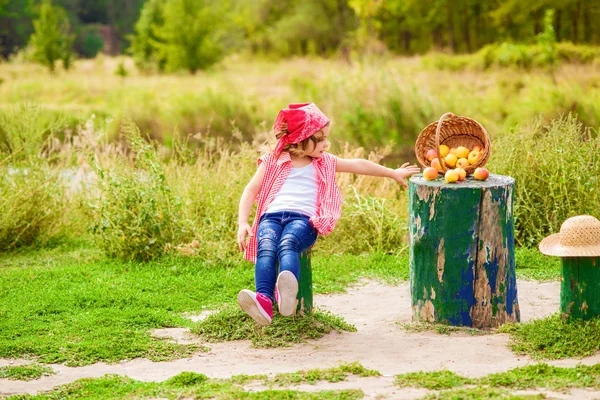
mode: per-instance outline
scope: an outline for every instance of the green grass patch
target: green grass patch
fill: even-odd
[[[192,332],[199,335],[204,339],[211,342],[239,340],[251,340],[254,347],[286,347],[296,343],[301,343],[309,339],[318,339],[334,330],[355,332],[356,328],[352,325],[347,323],[341,318],[327,312],[316,310],[309,316],[283,317],[275,313],[271,325],[264,327],[257,325],[255,321],[241,310],[235,307],[229,307],[210,315],[191,329]]]
[[[453,372],[445,370],[440,371],[407,373],[406,374],[396,375],[395,384],[400,387],[415,387],[424,388],[432,390],[448,389],[474,383],[473,380],[468,378],[462,377]]]
[[[515,250],[515,260],[517,277],[520,279],[543,281],[559,280],[561,276],[561,259],[558,257],[552,257],[544,255],[536,248],[517,247]]]
[[[291,373],[284,373],[278,374],[273,378],[271,382],[277,385],[282,386],[297,385],[303,383],[313,384],[319,381],[336,382],[344,381],[350,375],[355,375],[360,377],[381,376],[379,372],[375,370],[370,370],[365,368],[360,364],[356,362],[355,363],[345,364],[337,367],[326,369],[315,369]]]
[[[10,366],[0,367],[0,378],[4,378],[12,380],[19,380],[28,381],[38,379],[44,376],[48,376],[52,375],[56,373],[52,368],[35,363],[25,364],[26,365]]]
[[[558,367],[549,365],[544,363],[522,367],[499,373],[489,375],[478,380],[477,384],[516,389],[530,389],[543,388],[561,391],[574,387],[592,389],[600,389],[600,363],[592,366],[579,365],[573,368]]]
[[[433,394],[425,398],[432,399],[471,399],[506,398],[522,398],[512,396],[509,391],[532,389],[546,389],[554,391],[566,391],[572,388],[582,388],[596,390],[600,388],[600,364],[592,366],[579,365],[572,368],[557,367],[542,363],[518,368],[504,372],[491,374],[481,378],[475,379],[467,378],[446,370],[430,372],[420,372],[397,375],[394,384],[400,387],[408,387],[425,388],[431,390],[443,390],[439,393]]]
[[[271,389],[257,392],[244,392],[244,385],[257,381],[266,384],[280,384],[285,381],[289,384],[322,381],[336,382],[345,379],[350,374],[361,376],[378,376],[379,372],[366,369],[356,362],[329,369],[321,370],[313,370],[295,373],[297,378],[292,382],[289,377],[294,374],[280,374],[270,380],[264,375],[249,376],[245,375],[235,376],[229,379],[211,379],[202,374],[190,372],[183,372],[163,382],[140,382],[127,377],[112,375],[106,375],[100,378],[90,378],[82,379],[66,385],[59,386],[48,392],[37,395],[19,395],[8,398],[13,400],[72,399],[111,399],[134,398],[198,398],[229,399],[315,399],[345,400],[360,399],[365,395],[362,391],[353,389],[336,391],[328,390],[311,393],[292,390],[275,390]]]
[[[511,334],[511,349],[520,354],[526,354],[536,359],[549,359],[580,358],[592,355],[600,349],[600,317],[588,321],[576,320],[563,321],[559,313],[543,319],[537,319],[524,323],[503,325],[498,331]]]
[[[171,256],[147,263],[125,262],[106,258],[100,251],[83,243],[79,246],[71,243],[52,249],[24,250],[0,255],[0,358],[32,358],[41,363],[64,363],[70,366],[84,365],[102,361],[110,363],[141,357],[159,361],[186,357],[204,349],[195,345],[181,345],[151,336],[152,329],[175,327],[194,327],[194,323],[182,315],[199,313],[203,310],[234,303],[239,289],[254,287],[253,265],[247,262],[223,260],[219,263],[204,261],[199,257]],[[409,275],[407,257],[375,253],[368,256],[312,256],[316,294],[341,291],[364,276],[396,283]],[[301,340],[319,337],[333,330],[354,330],[352,326],[335,316],[317,311],[312,319],[285,319],[276,317],[274,323],[265,333],[246,317],[232,311],[225,326],[213,328],[212,336],[250,339],[253,335],[256,346],[279,346]]]
[[[546,399],[546,396],[542,394],[528,395],[515,395],[505,390],[486,387],[476,387],[472,388],[458,389],[444,391],[437,393],[432,393],[424,397],[423,400],[494,400],[498,399],[509,400],[529,400]]]

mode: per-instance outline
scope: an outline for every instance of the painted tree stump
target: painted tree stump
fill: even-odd
[[[301,316],[312,313],[313,303],[312,278],[312,272],[310,254],[310,250],[301,253],[300,260],[301,266],[297,297],[298,301],[296,313]]]
[[[562,257],[562,274],[560,306],[563,318],[567,318],[587,320],[600,316],[600,257]]]
[[[409,179],[410,276],[413,321],[435,322],[486,329],[499,326],[507,322],[516,322],[520,320],[515,273],[513,199],[514,178],[506,176],[491,174],[486,181],[478,181],[469,176],[466,181],[448,184],[442,179],[427,181],[419,174]]]

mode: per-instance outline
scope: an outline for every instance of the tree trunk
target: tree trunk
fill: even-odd
[[[312,313],[313,303],[312,273],[310,254],[310,250],[308,250],[300,255],[300,261],[301,265],[300,272],[300,278],[298,288],[298,293],[297,297],[298,301],[296,314],[303,316]]]
[[[568,257],[562,258],[562,276],[560,306],[563,318],[568,318],[588,320],[600,316],[600,257]]]
[[[455,184],[447,184],[441,179],[427,181],[419,174],[409,180],[410,254],[411,295],[414,321],[438,322],[486,329],[499,326],[507,322],[516,322],[520,320],[515,271],[514,246],[513,194],[514,178],[493,174],[484,182],[471,179]]]

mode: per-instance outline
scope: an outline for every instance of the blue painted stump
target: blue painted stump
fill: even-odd
[[[514,178],[492,174],[486,181],[477,181],[470,177],[465,181],[447,185],[442,177],[429,182],[418,174],[409,179],[410,279],[413,314],[413,321],[437,322],[483,329],[499,326],[506,322],[516,322],[520,320],[515,271],[514,246],[513,194]]]

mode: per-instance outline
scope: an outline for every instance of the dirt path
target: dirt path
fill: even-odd
[[[191,358],[157,363],[142,359],[109,365],[102,363],[74,368],[58,365],[50,365],[59,373],[35,381],[25,382],[0,379],[0,394],[36,393],[85,377],[99,377],[105,374],[118,374],[144,381],[162,381],[183,371],[193,371],[212,377],[224,378],[239,374],[273,374],[307,369],[335,367],[341,363],[358,361],[367,368],[379,370],[383,378],[356,378],[337,386],[330,384],[307,385],[311,390],[330,388],[362,388],[369,398],[385,395],[395,398],[402,392],[401,398],[417,398],[425,394],[424,390],[410,389],[399,391],[393,387],[393,375],[401,373],[447,369],[468,377],[477,377],[535,363],[531,358],[513,354],[507,346],[509,337],[504,334],[472,336],[467,333],[443,335],[432,332],[407,333],[401,325],[411,321],[410,296],[408,282],[397,286],[388,286],[370,281],[349,289],[345,294],[315,296],[315,305],[330,311],[356,326],[358,331],[354,333],[334,333],[315,341],[290,348],[264,349],[251,349],[249,341],[210,344],[211,352],[198,354]],[[560,290],[558,282],[542,283],[519,281],[518,286],[522,321],[548,316],[558,310]],[[156,336],[170,336],[179,341],[194,341],[184,329],[162,329],[155,332]],[[571,366],[581,363],[590,365],[600,363],[600,354],[580,360],[549,361],[552,365]],[[600,398],[600,393],[579,391],[576,398]],[[26,360],[0,360],[0,366],[28,363]]]

